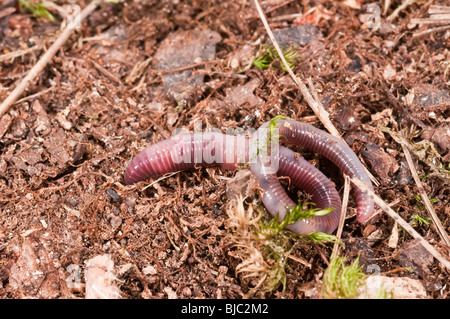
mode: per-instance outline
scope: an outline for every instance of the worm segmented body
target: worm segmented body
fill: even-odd
[[[324,209],[334,207],[333,211],[326,215],[313,217],[299,221],[287,228],[302,235],[318,231],[332,233],[337,227],[341,211],[341,201],[338,193],[327,177],[314,166],[302,158],[296,158],[294,152],[274,142],[268,129],[270,123],[274,124],[277,131],[277,142],[286,143],[304,147],[322,154],[335,164],[347,175],[358,178],[371,188],[370,180],[363,166],[348,145],[327,133],[307,124],[287,119],[279,119],[275,122],[266,122],[255,134],[252,139],[214,132],[199,133],[178,135],[147,147],[130,162],[125,171],[125,183],[129,184],[170,173],[202,166],[219,166],[225,169],[235,170],[239,163],[250,163],[251,171],[256,177],[264,193],[262,200],[268,211],[274,216],[279,215],[281,220],[288,210],[297,206],[289,197],[277,177],[282,176],[289,176],[292,184],[301,190],[311,195],[316,207]],[[363,223],[373,212],[373,201],[358,189],[355,189],[358,209],[357,219]],[[270,145],[267,152],[262,151],[258,145]]]
[[[249,147],[250,141],[243,136],[223,135],[225,134],[214,132],[206,132],[204,133],[184,134],[175,136],[152,145],[140,152],[128,165],[125,172],[125,184],[132,184],[136,182],[163,175],[167,173],[180,171],[200,166],[220,166],[224,168],[233,170],[237,168],[236,164],[248,162],[249,156]]]
[[[369,189],[373,190],[370,178],[364,167],[350,147],[342,140],[331,135],[308,124],[289,119],[277,119],[275,125],[280,143],[286,143],[307,148],[323,155],[337,166],[346,174],[352,178],[356,178],[362,181]],[[374,210],[374,201],[365,193],[358,188],[354,188],[357,202],[357,221],[364,222],[370,217]],[[251,164],[252,171],[261,183],[266,179],[270,179],[274,185],[271,187],[282,187],[276,181],[276,177],[270,170],[267,161],[260,160],[255,163]],[[291,209],[296,205],[292,201],[286,200],[287,201],[279,200],[277,204],[280,207],[276,209],[282,217],[287,209]],[[262,139],[258,143],[263,145],[268,143],[269,134],[255,134],[255,137]],[[258,130],[263,130],[268,128],[271,122],[267,122]]]

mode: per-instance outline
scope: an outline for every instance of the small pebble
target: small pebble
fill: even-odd
[[[109,197],[115,202],[119,201],[121,197],[120,196],[113,188],[108,188],[106,191]]]

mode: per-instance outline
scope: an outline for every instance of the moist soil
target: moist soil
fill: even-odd
[[[206,0],[148,1],[105,2],[86,18],[15,104],[0,118],[0,298],[85,298],[87,262],[98,255],[108,255],[113,262],[114,283],[121,298],[249,298],[293,299],[320,298],[323,274],[328,265],[333,245],[302,242],[295,246],[286,262],[286,282],[265,290],[258,286],[258,280],[236,270],[245,259],[234,241],[229,217],[232,183],[244,177],[244,184],[252,180],[247,168],[232,172],[215,167],[193,169],[127,186],[123,177],[126,164],[145,147],[169,137],[180,129],[190,130],[214,128],[224,132],[252,131],[279,114],[325,129],[277,59],[264,69],[252,63],[270,43],[253,1]],[[412,4],[390,18],[402,1],[392,1],[389,8],[369,8],[365,1],[312,1],[273,0],[260,2],[280,46],[294,46],[297,57],[292,69],[301,80],[311,79],[319,98],[335,126],[376,180],[375,192],[444,256],[450,253],[430,219],[397,138],[399,134],[416,149],[412,158],[438,218],[448,234],[450,227],[450,121],[450,50],[450,29],[425,32],[442,25],[416,24],[413,19],[429,19],[432,5],[450,5],[440,1]],[[352,261],[358,258],[366,273],[377,272],[388,277],[408,277],[421,283],[428,298],[449,298],[448,270],[419,246],[394,220],[377,208],[377,214],[364,225],[355,221],[356,203],[351,196],[342,235],[341,255]],[[58,36],[66,12],[77,7],[61,0],[48,9],[55,19],[43,18],[10,0],[0,1],[0,100],[4,100]],[[341,171],[319,154],[296,148],[300,153],[331,178],[342,197],[344,182]],[[259,200],[261,194],[256,188],[246,193],[245,205],[266,214]],[[84,8],[88,3],[80,1],[77,6]],[[289,194],[297,196],[295,188]]]

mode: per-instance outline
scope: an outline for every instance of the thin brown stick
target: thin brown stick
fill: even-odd
[[[417,1],[415,0],[407,0],[403,2],[402,2],[400,6],[399,6],[393,11],[391,15],[386,18],[386,20],[390,22],[394,20],[398,15],[398,14],[409,6],[415,3]]]
[[[307,79],[311,90],[309,90],[306,86],[293,72],[293,71],[288,64],[273,34],[265,16],[263,11],[260,6],[258,0],[254,0],[255,5],[265,28],[267,33],[273,44],[283,64],[291,77],[299,88],[304,97],[308,104],[319,119],[328,131],[334,136],[338,138],[342,139],[341,135],[331,121],[328,113],[324,108],[320,101],[313,83],[311,79]],[[366,169],[366,171],[372,181],[377,185],[377,182],[373,175]]]
[[[436,32],[439,32],[444,31],[450,29],[450,25],[445,25],[447,26],[443,26],[430,29],[412,35],[413,38],[419,37]]]
[[[212,60],[210,61],[204,61],[190,65],[186,66],[184,66],[172,69],[164,70],[162,70],[158,71],[162,74],[165,74],[183,71],[191,69],[208,64],[216,63],[218,61],[216,60]]]
[[[433,14],[429,16],[429,19],[441,21],[447,21],[447,23],[450,23],[450,13],[439,13],[437,14]]]
[[[8,110],[11,105],[13,105],[25,90],[44,68],[67,40],[74,30],[78,27],[80,22],[86,18],[103,0],[94,0],[70,21],[52,45],[28,73],[19,84],[0,105],[0,118]]]
[[[337,230],[336,236],[340,241],[342,234],[342,232],[346,217],[349,198],[350,188],[350,179],[347,175],[345,178],[344,190],[342,206],[341,214]],[[330,259],[331,260],[337,256],[340,244],[337,240],[334,244],[332,253]]]
[[[53,86],[48,88],[31,95],[25,97],[20,99],[13,103],[13,105],[18,104],[34,99],[38,97],[55,89],[55,86]]]
[[[439,235],[446,245],[450,247],[450,239],[448,235],[442,225],[433,207],[423,186],[421,182],[414,164],[409,150],[405,145],[403,148],[406,159],[414,180],[427,210],[428,211],[437,230]]]
[[[415,24],[450,24],[450,6],[445,6],[431,5],[428,11],[429,17],[427,18],[419,18],[411,19],[410,23]]]
[[[450,14],[450,6],[443,6],[435,5],[431,5],[428,11],[429,14],[441,14],[446,13]]]
[[[366,221],[367,224],[368,222],[369,221],[373,219],[381,213],[382,213],[383,210],[382,209],[378,209],[375,213],[370,216]],[[390,207],[396,206],[400,201],[400,199],[397,199],[393,201],[388,204],[386,204]]]
[[[278,22],[288,20],[292,20],[296,18],[302,17],[303,15],[303,13],[293,13],[295,14],[290,14],[279,16],[274,17],[269,19],[270,22]]]
[[[310,92],[306,86],[300,79],[296,77],[292,70],[289,66],[271,30],[263,11],[262,10],[258,1],[259,0],[254,0],[255,5],[258,12],[260,16],[267,33],[277,51],[280,58],[282,62],[285,66],[289,74],[299,88],[308,104],[324,125],[331,134],[339,138],[341,138],[339,133],[329,118],[328,112],[321,106],[320,101],[315,100],[313,96]]]
[[[413,24],[419,24],[423,25],[434,24],[449,24],[450,22],[450,15],[446,15],[439,19],[437,18],[424,18],[412,19],[409,21]]]
[[[28,54],[34,51],[42,48],[42,46],[40,45],[36,45],[32,47],[27,49],[19,50],[0,55],[0,62],[9,61],[9,60],[13,60],[18,57]]]
[[[415,239],[433,256],[444,266],[450,271],[450,262],[432,246],[410,225],[403,219],[391,208],[379,197],[362,182],[359,180],[354,178],[350,180],[352,183],[371,196],[377,205],[378,205],[406,231]]]
[[[90,61],[94,66],[99,71],[110,79],[115,83],[123,87],[123,83],[122,82],[119,78],[109,71],[107,70],[95,61],[93,59],[89,59]]]

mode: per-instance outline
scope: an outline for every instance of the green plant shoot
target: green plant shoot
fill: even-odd
[[[254,60],[253,64],[259,68],[268,69],[275,61],[279,59],[278,51],[271,45],[263,44],[260,49],[259,57]],[[284,57],[289,67],[293,69],[295,66],[299,57],[298,51],[295,46],[291,46],[287,48],[281,48]],[[284,71],[288,71],[287,70],[283,63],[281,63],[281,66]]]
[[[56,20],[52,14],[46,9],[46,4],[42,2],[40,2],[36,4],[28,0],[19,0],[19,6],[28,10],[32,12],[34,16],[46,19],[52,22]]]
[[[326,270],[323,277],[323,288],[322,293],[325,298],[334,299],[352,299],[358,297],[359,293],[359,289],[363,284],[368,275],[363,272],[362,268],[359,264],[359,257],[354,260],[354,262],[347,266],[345,257],[341,257],[337,256],[331,260],[329,266]]]

